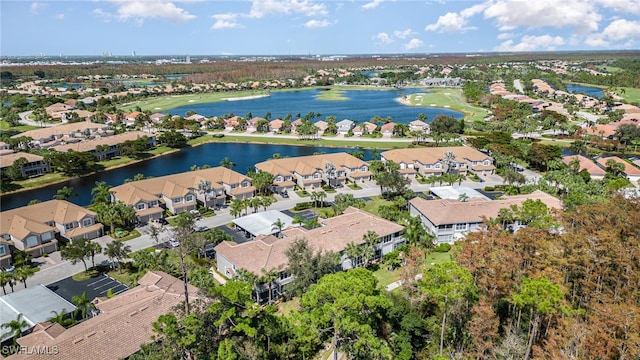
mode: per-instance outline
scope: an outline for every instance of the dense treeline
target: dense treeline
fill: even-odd
[[[569,359],[587,358],[608,359],[637,358],[640,354],[640,207],[637,199],[613,195],[612,199],[602,203],[577,206],[575,210],[555,215],[552,222],[534,222],[514,233],[488,222],[485,231],[473,233],[459,243],[452,262],[426,264],[423,250],[413,247],[405,250],[401,270],[404,286],[392,293],[381,289],[370,271],[362,268],[324,275],[283,312],[273,305],[259,306],[251,298],[251,284],[236,280],[209,288],[188,316],[180,312],[162,316],[154,325],[157,342],[142,346],[142,352],[131,357],[148,359],[191,358],[239,359],[309,359],[333,346],[354,359]]]

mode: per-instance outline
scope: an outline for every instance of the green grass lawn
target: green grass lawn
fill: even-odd
[[[8,121],[2,120],[0,120],[0,130],[7,131],[13,131],[22,132],[31,130],[36,129],[40,128],[36,126],[23,125],[11,127]]]
[[[344,95],[344,90],[341,88],[336,87],[332,87],[328,89],[330,90],[325,90],[321,91],[317,96],[316,94],[316,99],[320,100],[329,101],[345,101],[350,99]]]
[[[36,177],[18,181],[13,182],[17,185],[23,188],[30,188],[43,186],[58,182],[65,181],[71,178],[61,173],[48,173],[41,176]]]
[[[289,145],[308,146],[342,147],[351,148],[360,147],[364,149],[385,149],[406,148],[411,145],[411,141],[376,141],[344,140],[337,138],[322,138],[315,140],[300,140],[296,138],[280,138],[268,136],[261,137],[257,136],[234,135],[226,135],[220,138],[209,135],[203,137],[202,141],[219,142],[248,143],[261,143]]]
[[[432,252],[427,254],[425,260],[427,268],[428,266],[442,263],[455,260],[453,258],[453,254],[450,250],[449,252],[445,253]]]
[[[640,103],[640,88],[630,88],[626,87],[622,89],[624,89],[624,93],[617,88],[615,90],[616,95],[620,96],[625,102],[630,103]]]
[[[294,299],[284,302],[283,302],[278,305],[278,309],[277,314],[282,315],[287,315],[292,312],[292,311],[297,310],[300,308],[300,299],[298,298],[294,298]]]
[[[191,105],[223,101],[228,98],[233,97],[235,98],[262,95],[268,94],[266,91],[242,91],[231,93],[226,92],[210,93],[203,93],[165,96],[138,101],[121,106],[118,108],[125,109],[132,109],[138,105],[143,110],[149,110],[153,112],[164,112],[180,106]]]
[[[469,122],[477,120],[483,120],[487,115],[487,110],[482,108],[473,106],[466,103],[461,89],[449,88],[445,89],[429,89],[424,93],[420,93],[412,94],[408,96],[410,103],[414,106],[421,106],[428,107],[432,106],[437,107],[451,108],[453,110],[460,111],[466,114],[465,120]]]
[[[386,200],[380,196],[372,196],[374,197],[370,197],[371,201],[367,201],[362,209],[377,216],[379,216],[379,214],[378,210],[381,205],[390,205],[393,203],[390,201]]]
[[[374,277],[378,280],[378,288],[383,288],[392,283],[400,279],[399,273],[397,269],[392,271],[388,270],[385,266],[381,265],[377,270],[373,272]]]

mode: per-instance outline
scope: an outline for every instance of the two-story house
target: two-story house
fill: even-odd
[[[19,165],[19,172],[21,177],[30,177],[42,175],[50,171],[50,167],[48,163],[44,161],[42,156],[34,154],[21,152],[11,153],[0,155],[0,174],[5,174],[13,164]],[[23,160],[17,161],[20,159],[25,159]]]
[[[351,120],[345,119],[336,123],[337,131],[338,134],[344,134],[342,135],[349,133],[349,131],[352,131],[355,126],[355,122]]]
[[[436,237],[435,243],[453,243],[462,238],[470,232],[479,230],[485,219],[497,218],[500,209],[509,208],[513,205],[520,206],[527,200],[540,200],[549,208],[561,210],[564,206],[560,200],[536,189],[532,194],[513,196],[508,196],[498,200],[489,200],[482,198],[472,198],[467,201],[461,201],[452,199],[428,200],[419,197],[409,200],[409,210],[411,216],[418,216],[427,231]]]
[[[134,141],[140,139],[146,139],[146,147],[149,149],[156,147],[156,135],[139,131],[130,131],[110,136],[96,137],[79,142],[61,145],[57,145],[50,148],[60,152],[67,152],[71,150],[78,152],[89,152],[96,157],[99,161],[123,155],[120,145],[128,141]]]
[[[296,185],[302,188],[310,190],[320,187],[324,184],[334,187],[343,185],[347,178],[354,181],[363,180],[369,180],[371,176],[369,169],[369,164],[347,153],[343,153],[324,154],[289,158],[273,159],[262,162],[255,165],[256,169],[271,173],[274,177],[273,189],[277,192],[285,190],[292,190]]]
[[[435,175],[441,175],[445,173],[452,173],[466,175],[470,170],[479,175],[489,175],[495,173],[495,167],[491,157],[473,148],[466,146],[460,146],[456,147],[418,148],[397,149],[381,152],[381,161],[392,161],[399,164],[401,172],[406,169],[411,169],[403,173],[419,173],[424,176]]]
[[[12,138],[27,137],[31,138],[29,146],[36,148],[46,148],[71,141],[80,141],[92,136],[99,134],[106,134],[109,130],[109,125],[84,121],[75,123],[68,123],[51,127],[40,128],[23,132],[19,134],[12,136]]]
[[[294,279],[288,271],[288,260],[285,252],[295,240],[306,239],[311,247],[317,252],[334,252],[340,254],[341,258],[340,267],[345,270],[354,267],[362,266],[365,260],[361,258],[352,259],[343,252],[350,242],[360,246],[367,246],[363,237],[370,231],[376,232],[378,239],[377,243],[373,245],[374,259],[378,259],[400,246],[405,240],[402,234],[403,227],[397,224],[356,208],[348,207],[343,214],[335,217],[319,220],[320,227],[309,230],[302,227],[289,227],[281,232],[281,237],[270,236],[257,236],[254,240],[241,243],[225,241],[216,246],[217,271],[227,277],[232,278],[242,269],[258,276],[262,275],[263,270],[277,270],[278,278],[270,284],[263,284],[257,287],[256,297],[260,303],[269,299],[269,288],[272,292],[271,298],[276,298],[285,293],[287,284]]]
[[[52,200],[6,211],[0,213],[0,236],[6,241],[10,241],[15,248],[28,252],[33,256],[38,256],[56,251],[58,241],[56,237],[61,236],[70,241],[81,238],[88,239],[93,239],[103,235],[103,225],[97,222],[96,213],[64,200]]]
[[[194,210],[200,205],[210,208],[224,205],[226,197],[237,198],[244,198],[253,197],[255,190],[251,178],[224,167],[216,167],[130,182],[119,186],[113,187],[111,191],[113,201],[120,201],[134,208],[139,222],[145,223],[162,217],[163,209],[166,209],[175,214],[184,211]]]

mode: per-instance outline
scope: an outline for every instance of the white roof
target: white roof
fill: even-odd
[[[430,188],[431,193],[437,196],[442,199],[458,200],[460,195],[464,193],[469,199],[474,198],[479,198],[488,200],[492,200],[474,189],[467,187],[465,187],[441,186],[443,187],[434,187]]]
[[[0,297],[0,318],[3,322],[8,322],[17,318],[19,314],[23,314],[23,319],[28,323],[30,328],[54,316],[52,311],[61,312],[65,310],[70,313],[74,311],[76,307],[44,285],[36,285]],[[11,336],[8,329],[0,329],[0,339],[3,340]]]
[[[233,222],[236,226],[241,228],[248,232],[254,236],[261,235],[269,235],[277,233],[278,229],[274,227],[274,223],[279,220],[285,225],[282,227],[282,231],[293,224],[293,218],[277,210],[271,210],[252,214],[233,220]]]

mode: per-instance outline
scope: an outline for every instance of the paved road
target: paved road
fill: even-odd
[[[27,280],[27,285],[41,284],[46,285],[62,280],[77,273],[84,271],[84,267],[81,262],[74,265],[67,261],[61,259],[59,252],[55,252],[46,257],[37,258],[33,260],[40,263],[41,270]],[[333,201],[336,195],[342,193],[351,193],[358,198],[372,197],[380,194],[380,189],[373,181],[362,184],[363,190],[351,190],[347,187],[339,189],[337,193],[328,193],[326,201]],[[215,216],[202,219],[197,221],[197,226],[206,226],[211,228],[227,224],[235,218],[229,214],[229,208],[219,210]],[[143,227],[140,237],[127,241],[127,245],[131,247],[132,252],[158,245]],[[299,201],[309,201],[309,198],[300,199],[294,192],[290,192],[290,198],[286,199],[281,198],[267,209],[272,210],[287,210],[293,208]],[[503,184],[502,178],[492,175],[483,178],[484,182],[480,183],[469,181],[462,182],[462,186],[481,189],[485,186],[494,186]],[[410,187],[417,192],[424,192],[433,186],[418,183],[414,180]],[[159,242],[166,242],[170,236],[171,228],[166,227],[159,238]],[[104,247],[114,239],[108,236],[104,236],[95,240]],[[95,259],[96,264],[109,259],[100,253]],[[20,283],[14,286],[15,291],[21,290],[24,286]]]

